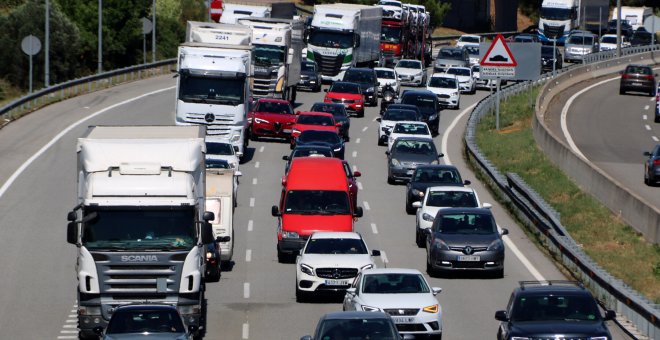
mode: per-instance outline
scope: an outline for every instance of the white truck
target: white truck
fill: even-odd
[[[271,8],[268,6],[262,6],[242,4],[224,3],[224,8],[223,13],[220,19],[220,23],[235,24],[239,18],[251,17],[262,18],[269,18],[271,15]]]
[[[300,80],[301,70],[301,54],[303,46],[303,36],[304,24],[302,20],[294,20],[274,18],[239,18],[238,23],[252,28],[253,62],[253,72],[252,93],[254,97],[270,97],[284,99],[294,102],[296,97],[296,86]]]
[[[175,109],[175,125],[205,125],[208,138],[212,140],[229,141],[242,156],[248,143],[245,133],[251,93],[250,88],[250,78],[252,74],[252,61],[251,28],[242,25],[210,23],[189,21],[187,25],[186,42],[180,45],[178,51],[176,102]]]
[[[215,241],[220,240],[225,242],[218,242],[218,248],[220,259],[217,264],[224,269],[229,268],[233,255],[234,243],[233,214],[235,206],[236,193],[238,182],[237,178],[241,175],[240,171],[233,169],[225,169],[211,168],[207,167],[206,174],[206,209],[214,214],[215,219],[211,223]]]
[[[631,26],[633,30],[637,30],[640,27],[644,27],[644,21],[649,17],[653,15],[653,9],[650,7],[641,7],[621,6],[621,16],[623,20],[627,20]],[[615,8],[612,14],[612,19],[618,19],[618,12],[616,8]]]
[[[335,3],[335,4],[314,5],[314,12],[309,33],[307,39],[307,59],[315,61],[319,67],[322,77],[324,81],[335,81],[341,79],[345,70],[352,66],[372,66],[380,61],[380,38],[382,15],[382,8],[377,6]]]
[[[157,302],[175,305],[188,325],[198,332],[203,318],[205,249],[214,239],[209,221],[215,217],[205,210],[205,163],[204,126],[91,126],[77,142],[77,206],[68,213],[67,242],[77,246],[76,273],[77,277],[78,325],[80,338],[98,339],[95,330],[106,327],[114,309],[118,306],[133,303]]]
[[[609,13],[609,0],[543,0],[539,15],[538,35],[539,39],[542,43],[552,43],[554,35],[557,36],[557,44],[563,44],[571,31],[579,29],[590,31],[597,34],[599,33],[599,27],[604,33],[607,29],[607,21]]]

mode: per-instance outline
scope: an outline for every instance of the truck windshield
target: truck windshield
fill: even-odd
[[[540,14],[540,18],[550,20],[570,20],[571,16],[572,10],[567,8],[557,8],[545,7],[541,7]]]
[[[353,47],[353,39],[354,35],[352,33],[346,32],[327,31],[319,30],[312,30],[309,37],[309,44],[312,45],[321,47],[342,48],[344,49]]]
[[[266,66],[278,66],[283,64],[285,60],[285,54],[284,47],[277,46],[263,45],[259,45],[255,44],[254,46],[253,53],[255,65]]]
[[[381,42],[388,43],[396,44],[400,43],[401,36],[401,32],[402,28],[400,27],[392,27],[384,26],[382,27],[381,28]]]
[[[241,77],[235,78],[227,78],[211,77],[181,73],[179,96],[179,100],[186,102],[201,103],[220,104],[236,106],[244,103],[244,88],[245,78]]]
[[[187,250],[192,248],[196,243],[195,213],[193,207],[188,207],[180,209],[160,208],[154,209],[137,209],[133,207],[114,207],[110,209],[106,208],[88,209],[86,215],[95,212],[98,216],[84,224],[82,234],[82,243],[90,250],[105,250],[124,251],[149,249],[168,250]]]
[[[287,194],[284,207],[284,214],[291,214],[330,215],[339,214],[351,214],[347,193],[343,191],[319,190],[290,190]]]

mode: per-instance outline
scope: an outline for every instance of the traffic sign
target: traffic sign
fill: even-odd
[[[504,67],[508,67],[513,68],[517,66],[517,63],[506,43],[503,36],[500,34],[498,34],[481,60],[480,64],[481,66]]]
[[[219,22],[222,14],[223,12],[223,4],[221,0],[213,0],[210,4],[209,8],[210,14],[211,19],[216,22]]]

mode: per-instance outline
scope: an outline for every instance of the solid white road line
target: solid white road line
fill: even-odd
[[[249,206],[252,207],[254,207],[255,203],[255,198],[250,198],[249,202]]]
[[[39,157],[64,136],[72,130],[87,121],[95,117],[108,111],[131,102],[136,101],[148,96],[174,89],[175,87],[166,88],[154,91],[117,103],[95,112],[90,115],[75,122],[67,127],[54,137],[46,144],[20,166],[8,179],[0,189],[0,199],[13,183],[25,170],[29,166]]]
[[[258,181],[257,178],[253,178],[252,184],[255,185],[257,185]]]
[[[260,164],[260,163],[258,160],[255,164],[255,168],[259,168]]]
[[[375,234],[379,234],[378,233],[377,227],[375,223],[371,223],[372,232]]]
[[[248,223],[247,231],[248,229],[248,231],[252,231],[253,229],[253,220],[249,220]]]
[[[355,142],[357,144],[359,144],[361,140],[360,138],[357,138]]]
[[[355,158],[357,157],[357,151],[353,151],[352,153],[352,157]]]
[[[443,157],[444,163],[450,165],[452,164],[448,154],[448,146],[447,148],[448,141],[448,137],[453,129],[463,117],[471,111],[477,104],[476,102],[464,110],[456,117],[454,119],[448,127],[446,131],[444,132],[441,143],[441,151],[444,155]]]
[[[252,251],[251,249],[247,249],[246,252],[245,260],[246,262],[250,262],[251,261]]]
[[[246,282],[244,284],[244,297],[245,299],[249,299],[250,297],[250,283]]]
[[[264,151],[265,147],[263,146],[261,146],[259,150],[260,154],[261,153]]]
[[[568,111],[570,107],[573,102],[577,97],[595,87],[608,82],[615,80],[620,79],[620,77],[615,77],[604,80],[589,86],[583,89],[571,96],[562,109],[560,122],[562,131],[571,149],[580,157],[585,160],[588,160],[581,152],[573,140],[567,126],[567,117]]]
[[[386,251],[381,250],[380,253],[381,251],[381,259],[384,264],[387,265],[387,263],[389,263],[388,257],[387,256],[385,252]]]
[[[249,325],[248,323],[244,323],[242,326],[242,339],[249,339]]]
[[[517,247],[510,239],[507,235],[503,236],[503,240],[506,245],[516,256],[528,270],[536,280],[541,281],[545,280],[544,276],[540,273],[526,257]]]
[[[361,182],[358,181],[357,184],[359,190],[363,190],[363,186]]]
[[[368,126],[365,126],[362,130],[362,132],[365,132],[368,128]]]
[[[63,328],[77,328],[77,325],[63,325]]]
[[[368,202],[366,201],[363,202],[364,207],[366,210],[370,210],[370,207]]]

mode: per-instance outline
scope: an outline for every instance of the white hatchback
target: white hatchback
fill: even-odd
[[[378,88],[378,92],[379,96],[382,96],[382,89],[386,84],[390,84],[396,95],[398,96],[400,92],[400,84],[397,73],[394,69],[390,68],[381,67],[377,67],[373,69],[376,71],[377,78],[378,84],[379,82]]]
[[[426,89],[436,94],[441,105],[454,109],[458,109],[460,105],[460,95],[459,80],[455,75],[443,73],[434,73],[428,81]]]
[[[459,87],[461,92],[465,93],[474,94],[476,91],[476,85],[472,70],[470,67],[449,67],[445,72],[449,74],[455,75],[459,81]]]
[[[398,137],[410,136],[426,138],[433,140],[432,135],[426,123],[417,121],[400,121],[395,124],[390,133],[388,137],[388,150],[391,150],[392,146]]]
[[[355,232],[316,232],[310,236],[296,260],[296,301],[303,301],[309,295],[315,293],[343,291],[350,287],[354,280],[362,270],[376,267],[371,256],[380,256],[380,251],[374,250],[370,253],[361,235]]]

